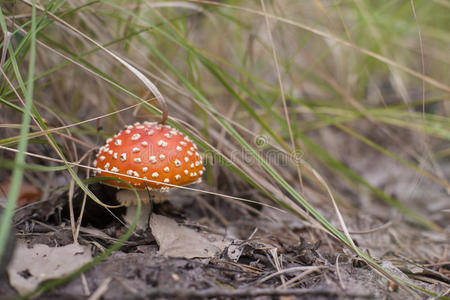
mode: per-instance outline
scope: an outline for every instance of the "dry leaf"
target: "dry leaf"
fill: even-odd
[[[200,258],[213,257],[224,250],[231,242],[218,235],[212,234],[203,234],[196,232],[196,231],[178,224],[172,219],[156,214],[152,214],[150,221],[150,227],[155,238],[159,246],[159,250],[158,254],[171,257],[193,258],[197,257]]]
[[[20,207],[36,201],[40,199],[42,193],[39,189],[34,186],[30,184],[26,183],[23,182],[20,188],[19,195],[17,201],[17,206]],[[9,181],[5,181],[5,182],[0,183],[0,204],[5,203],[6,203],[6,195],[8,195],[10,186],[10,182]]]
[[[42,244],[35,244],[33,248],[28,248],[27,243],[21,242],[16,245],[13,259],[9,265],[8,270],[9,279],[11,286],[15,288],[20,294],[24,294],[33,290],[42,282],[46,280],[58,278],[68,274],[77,269],[88,262],[92,259],[90,248],[77,244],[72,244],[61,247],[52,247]]]

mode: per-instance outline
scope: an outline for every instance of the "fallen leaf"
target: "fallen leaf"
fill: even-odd
[[[173,220],[164,216],[152,214],[150,221],[150,228],[155,239],[159,246],[158,254],[169,257],[188,258],[202,258],[213,257],[224,250],[231,242],[218,235],[212,234],[200,233],[192,229],[179,225]]]
[[[68,274],[90,261],[92,258],[91,252],[89,247],[76,244],[71,244],[61,247],[50,247],[44,244],[36,244],[30,249],[25,242],[19,242],[16,246],[13,259],[9,265],[8,270],[9,279],[11,286],[17,290],[20,294],[24,294],[33,290],[42,282],[46,280],[58,278]]]
[[[22,183],[22,184],[19,191],[19,195],[17,201],[17,206],[20,207],[36,201],[40,199],[42,193],[39,189],[32,185],[27,183]],[[10,183],[9,181],[5,181],[1,183],[0,184],[0,204],[2,204],[6,203],[6,199],[8,194],[9,194]]]

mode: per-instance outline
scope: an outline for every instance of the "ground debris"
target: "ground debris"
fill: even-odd
[[[79,268],[92,259],[90,248],[77,244],[72,244],[61,247],[52,247],[42,244],[35,244],[33,247],[29,248],[27,243],[22,241],[17,243],[13,259],[8,268],[9,279],[10,283],[20,294],[24,294],[33,290],[42,282],[49,279],[61,277]]]
[[[168,289],[152,288],[147,291],[141,296],[134,296],[125,299],[147,299],[157,297],[168,297],[182,299],[201,299],[223,297],[235,298],[236,297],[250,298],[264,296],[268,296],[272,297],[279,296],[295,296],[304,298],[308,297],[316,299],[327,299],[341,297],[348,299],[369,299],[373,298],[371,294],[367,293],[348,293],[335,289],[283,289],[263,288],[225,289],[207,289],[203,290],[183,289]]]

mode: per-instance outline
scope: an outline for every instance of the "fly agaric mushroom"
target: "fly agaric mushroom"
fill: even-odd
[[[138,223],[138,228],[146,229],[148,225],[147,219],[151,209],[151,202],[159,203],[168,200],[167,191],[171,188],[200,182],[204,171],[202,160],[195,144],[186,136],[174,128],[154,122],[145,122],[128,126],[111,138],[107,139],[106,144],[100,148],[94,163],[95,175],[119,178],[128,183],[138,190],[139,196],[142,201],[142,210],[141,217]],[[128,185],[123,182],[115,180],[106,180],[104,184],[124,189],[118,192],[116,197],[119,202],[127,207],[127,214],[124,218],[129,222],[133,219],[136,213],[137,203],[136,195],[130,190]],[[152,198],[148,197],[147,187]]]

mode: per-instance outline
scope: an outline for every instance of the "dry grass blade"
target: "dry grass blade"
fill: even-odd
[[[5,31],[7,32],[4,32],[3,42],[1,59],[0,60],[0,68],[3,69],[4,63],[7,56],[8,50],[8,49],[12,35],[9,31]]]
[[[92,43],[114,58],[135,75],[153,94],[159,103],[162,114],[161,118],[160,123],[164,123],[168,117],[168,109],[167,104],[164,98],[157,87],[143,74],[138,70],[123,59],[108,49],[104,47],[99,43],[90,37],[58,17],[44,9],[44,8],[40,6],[35,6],[42,12],[44,12],[50,17],[60,24],[64,26],[78,35]],[[31,2],[27,0],[20,0],[27,4],[31,6]]]
[[[271,205],[252,200],[239,197],[230,196],[225,194],[212,192],[199,189],[165,183],[166,186],[171,187],[192,191],[208,194],[224,198],[250,203],[261,205],[281,212],[286,212],[281,209]],[[81,164],[79,163],[66,161],[28,152],[24,153],[30,157],[34,157],[49,161],[60,163],[65,163],[70,166],[79,167],[93,171],[96,169],[90,166]],[[17,149],[7,147],[0,145],[0,149],[13,152],[17,152]],[[106,208],[117,208],[122,205],[110,205],[102,204]],[[160,182],[149,179],[142,179],[150,183],[158,183]],[[124,177],[134,178],[131,176],[126,174],[122,174],[123,178]],[[114,174],[113,172],[104,170],[104,173]]]
[[[271,45],[275,68],[277,75],[283,107],[284,112],[284,116],[286,119],[287,126],[292,149],[291,151],[293,155],[297,153],[291,122],[286,101],[284,87],[281,75],[276,47],[273,40],[271,29],[264,2],[264,0],[261,0],[261,6],[265,17],[265,21],[267,29],[267,33],[269,38],[269,41]],[[298,162],[296,165],[300,186],[303,190],[303,184],[300,165]]]
[[[354,44],[322,31],[298,22],[270,14],[264,14],[264,13],[253,9],[221,3],[209,1],[195,0],[186,0],[191,2],[208,4],[209,5],[218,6],[235,9],[270,18],[302,29],[308,31],[317,35],[337,42],[341,44],[354,49],[362,53],[403,71],[433,86],[446,92],[450,93],[450,86],[445,84],[402,65],[393,60],[366,49],[360,47]]]

